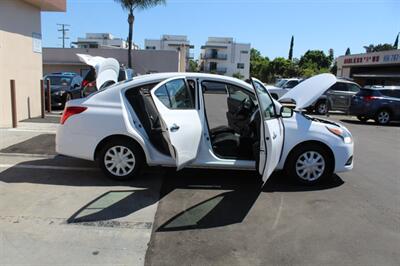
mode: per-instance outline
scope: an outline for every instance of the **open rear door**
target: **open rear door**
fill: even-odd
[[[159,113],[163,136],[169,145],[170,154],[175,159],[177,170],[181,169],[192,162],[196,158],[198,151],[200,142],[202,135],[202,126],[197,108],[195,99],[196,95],[192,95],[192,90],[190,90],[187,82],[184,77],[175,77],[166,80],[156,85],[151,91],[151,95],[155,105]]]
[[[259,172],[262,177],[264,184],[275,169],[279,162],[281,155],[284,137],[283,120],[277,115],[280,110],[275,110],[276,108],[272,98],[262,83],[262,82],[256,79],[252,78],[251,81],[256,94],[261,118],[260,131],[260,141],[259,164]]]

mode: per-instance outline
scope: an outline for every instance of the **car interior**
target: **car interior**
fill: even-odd
[[[209,129],[211,143],[214,153],[221,158],[253,160],[257,158],[259,142],[259,124],[260,118],[256,99],[254,94],[249,92],[244,89],[231,84],[211,81],[203,81],[201,84],[205,106],[206,117]],[[212,116],[206,114],[212,111],[214,112]]]
[[[241,88],[230,84],[211,81],[203,81],[201,85],[205,107],[206,118],[208,126],[209,134],[214,154],[222,158],[231,159],[236,159],[253,160],[258,157],[260,116],[255,95]],[[166,155],[170,155],[169,146],[163,135],[160,118],[158,112],[151,96],[150,91],[159,83],[152,83],[133,88],[126,91],[126,97],[137,115],[153,146],[162,153]],[[197,83],[195,80],[187,80],[186,82],[172,81],[160,87],[155,91],[155,95],[159,98],[161,102],[169,108],[178,109],[187,109],[195,108],[196,104],[196,99],[195,94]],[[213,111],[212,121],[208,119],[207,112]]]
[[[161,124],[159,115],[155,105],[151,97],[150,90],[159,83],[150,83],[152,84],[147,84],[127,90],[126,95],[127,99],[131,105],[137,115],[142,127],[143,127],[147,134],[151,142],[156,149],[160,152],[166,155],[170,155],[168,143],[167,143],[162,134]]]

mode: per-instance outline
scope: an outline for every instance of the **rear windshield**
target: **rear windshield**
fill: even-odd
[[[378,96],[379,94],[379,92],[377,90],[367,89],[364,88],[360,90],[357,94],[357,95],[362,96]]]
[[[381,94],[385,95],[386,96],[391,97],[400,98],[400,90],[380,90]]]
[[[68,86],[70,84],[71,80],[71,78],[70,77],[56,76],[48,76],[47,75],[46,80],[50,80],[50,84],[53,85],[57,85]]]

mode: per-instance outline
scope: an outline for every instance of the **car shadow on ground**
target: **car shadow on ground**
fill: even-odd
[[[11,183],[28,183],[67,186],[122,186],[126,188],[111,190],[99,196],[83,206],[68,218],[66,223],[74,223],[107,221],[125,217],[156,203],[177,190],[205,190],[222,191],[208,199],[187,208],[174,216],[155,230],[158,231],[175,231],[193,229],[203,229],[223,226],[242,222],[249,212],[261,193],[310,191],[330,189],[344,184],[343,180],[336,174],[333,179],[313,186],[308,186],[295,183],[290,178],[279,172],[273,174],[264,185],[255,171],[240,171],[193,169],[187,169],[177,172],[173,169],[159,168],[145,169],[141,177],[131,181],[120,182],[107,179],[103,174],[92,165],[86,170],[76,171],[67,171],[42,168],[28,169],[23,166],[30,165],[41,166],[60,165],[60,159],[65,163],[66,158],[57,158],[51,159],[37,160],[18,164],[0,173],[0,182]],[[89,162],[79,160],[82,166]],[[130,186],[135,189],[125,189]]]
[[[253,171],[230,171],[208,170],[185,170],[180,173],[169,174],[165,177],[161,194],[162,198],[176,189],[182,189],[223,190],[223,192],[188,208],[175,215],[156,229],[157,232],[176,231],[199,229],[205,229],[224,226],[242,222],[249,212],[261,193],[284,192],[311,191],[329,189],[342,185],[344,182],[339,176],[335,175],[332,180],[318,184],[319,185],[309,186],[296,183],[281,172],[274,173],[267,182],[263,185],[258,175]]]
[[[400,121],[395,121],[391,122],[387,125],[380,125],[373,121],[374,120],[369,120],[365,122],[364,122],[357,120],[346,119],[342,119],[339,121],[346,123],[357,125],[373,126],[378,127],[399,127],[400,125]]]

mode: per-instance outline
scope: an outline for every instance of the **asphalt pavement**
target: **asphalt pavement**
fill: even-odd
[[[59,264],[156,265],[400,265],[400,124],[383,127],[371,123],[363,124],[352,118],[333,114],[331,119],[344,123],[353,133],[355,140],[355,163],[353,171],[336,175],[331,181],[311,187],[297,184],[281,173],[275,173],[262,188],[255,172],[186,169],[176,173],[173,169],[146,169],[142,177],[130,182],[115,182],[105,178],[94,163],[56,155],[54,151],[54,136],[57,118],[45,123],[30,120],[20,124],[19,129],[0,129],[0,265],[10,264],[53,265]]]

